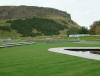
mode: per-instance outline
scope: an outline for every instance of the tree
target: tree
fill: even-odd
[[[87,28],[83,26],[83,27],[80,28],[79,33],[82,34],[88,34],[89,32],[89,30]]]
[[[79,28],[73,27],[69,28],[69,30],[67,32],[67,34],[68,36],[72,34],[79,34]]]
[[[91,25],[89,33],[93,35],[100,35],[100,21],[97,21],[95,22]]]

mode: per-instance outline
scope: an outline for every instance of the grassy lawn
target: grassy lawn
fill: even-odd
[[[87,46],[91,47],[95,46],[100,47],[100,44],[76,44],[69,42],[65,42],[67,43],[61,43],[55,44],[57,43],[52,44],[48,43],[37,43],[32,45],[28,45],[16,47],[13,47],[0,49],[0,76],[100,76],[100,61],[92,60],[78,57],[67,55],[61,54],[50,52],[48,52],[48,48],[55,47],[73,47],[79,46],[86,47],[84,46],[89,47]]]
[[[84,36],[82,37],[64,37],[64,39],[77,39],[89,41],[100,41],[100,36]]]

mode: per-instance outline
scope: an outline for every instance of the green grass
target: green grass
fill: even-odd
[[[100,36],[84,36],[82,37],[63,37],[63,39],[77,39],[89,41],[100,41]]]
[[[86,47],[90,46],[91,47],[95,46],[100,47],[100,45],[98,44],[74,44],[70,42],[65,42],[67,43],[63,43],[55,44],[57,43],[52,44],[46,43],[37,43],[32,45],[28,45],[16,47],[13,47],[0,49],[0,76],[100,76],[100,61],[92,60],[87,59],[73,56],[61,54],[50,52],[48,52],[48,48],[55,47],[67,47],[71,46],[75,47],[79,46]]]
[[[92,41],[100,41],[100,36],[88,36],[84,37],[80,37],[81,40]]]

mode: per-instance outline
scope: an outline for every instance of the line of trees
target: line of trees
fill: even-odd
[[[89,30],[85,27],[83,27],[79,28],[79,29],[75,27],[71,27],[68,31],[67,33],[69,34],[67,35],[72,34],[85,34],[96,35],[100,35],[100,21],[96,21],[91,25]]]
[[[67,31],[67,35],[74,34],[88,34],[89,32],[89,30],[85,27],[83,26],[79,28],[75,27],[68,28],[70,29]]]

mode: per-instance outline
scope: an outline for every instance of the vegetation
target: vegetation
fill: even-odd
[[[90,35],[92,36],[87,36],[75,37],[63,37],[63,39],[78,39],[88,41],[100,41],[100,36],[94,36]]]
[[[25,20],[20,19],[16,20],[8,21],[8,23],[11,23],[11,28],[15,30],[19,33],[23,35],[21,36],[29,36],[44,35],[56,35],[60,34],[59,31],[62,30],[63,30],[68,27],[65,27],[67,26],[61,25],[52,20],[48,19],[34,18],[30,19],[23,19]],[[33,31],[35,30],[37,30],[35,34]]]
[[[86,76],[84,75],[91,76],[99,76],[100,74],[100,61],[86,59],[78,57],[66,55],[60,54],[49,52],[48,53],[48,48],[57,47],[61,47],[74,46],[72,47],[80,46],[84,47],[85,46],[99,46],[100,48],[100,45],[92,44],[76,44],[67,42],[67,43],[58,44],[54,43],[55,44],[42,43],[38,43],[31,45],[26,46],[28,45],[23,46],[15,47],[0,49],[0,76]]]
[[[67,55],[50,52],[48,50],[49,48],[58,47],[100,47],[100,44],[84,44],[68,42],[60,43],[39,43],[37,42],[36,44],[30,45],[19,46],[7,48],[0,48],[0,76],[99,76],[100,74],[100,61],[93,60],[89,59],[82,58],[74,56]],[[17,36],[22,38],[24,37],[23,42],[25,38],[28,40],[28,37],[33,39],[32,37],[35,36],[45,36],[59,35],[61,31],[65,30],[69,30],[67,32],[68,36],[70,34],[86,34],[88,33],[88,29],[84,27],[80,27],[73,21],[71,19],[70,15],[65,12],[56,9],[48,8],[37,7],[27,6],[0,6],[0,37],[5,37],[9,39],[11,39],[8,37],[16,38]],[[100,41],[100,36],[90,36],[86,37],[80,37],[64,38],[67,39],[77,39],[91,41]],[[97,27],[100,23],[98,22],[96,22],[91,28],[90,33],[93,34],[98,34]],[[13,43],[19,42],[22,40],[20,39],[18,40],[10,41]],[[5,44],[10,42],[8,42],[2,42],[1,40],[0,45]]]
[[[73,27],[69,28],[69,30],[67,31],[67,35],[75,34],[79,34],[79,28],[75,27]]]
[[[10,32],[11,30],[10,26],[0,26],[0,30],[6,31]]]
[[[78,27],[72,27],[68,29],[67,34],[67,35],[76,34],[88,34],[89,32],[89,30],[85,27],[76,28]]]
[[[89,32],[89,31],[86,27],[82,27],[79,29],[79,33],[82,34],[88,34]]]
[[[94,25],[91,25],[90,30],[90,32],[89,33],[93,35],[100,35],[100,21],[97,21],[92,24]]]
[[[58,9],[42,7],[30,6],[0,6],[0,13],[1,11],[0,17],[1,21],[0,19],[0,24],[3,23],[3,25],[5,21],[9,19],[18,19],[33,18],[45,18],[54,20],[58,23],[66,25],[67,24],[69,26],[74,26],[79,27],[78,23],[77,25],[72,19],[71,21],[71,17],[70,14],[67,13],[63,11],[58,10]]]
[[[4,34],[0,33],[0,38],[3,37],[11,37],[11,38],[14,36],[11,36],[11,34],[16,33],[15,35],[17,35],[14,37],[26,36],[34,36],[49,35],[59,35],[60,32],[60,35],[66,35],[67,30],[71,27],[75,27],[79,28],[80,26],[72,20],[71,21],[71,17],[70,14],[67,13],[63,11],[57,10],[59,9],[47,8],[42,7],[28,6],[0,6],[0,32],[4,32],[2,33]],[[9,20],[13,21],[13,19],[15,23],[16,20],[16,22],[20,20],[21,21],[26,21],[27,20],[26,25],[25,23],[26,22],[22,23],[25,24],[25,25],[26,26],[22,28],[22,27],[18,25],[17,32],[14,26],[12,30],[11,28],[10,31],[7,31],[7,29],[5,31],[5,28],[7,28],[9,29],[10,26],[12,29],[11,23],[7,23],[8,19]],[[34,25],[35,28],[38,28],[38,29],[33,29],[33,25],[31,26],[29,25],[28,27],[28,24],[32,24],[31,23],[27,23],[28,22],[29,18],[31,20],[30,22],[32,21],[32,18],[34,18],[34,20],[39,21],[38,23],[36,22],[37,25],[36,26]],[[48,28],[52,29],[53,30],[49,30]],[[25,29],[31,29],[29,30],[25,31],[27,30]],[[50,31],[50,33],[48,32],[46,31]],[[41,21],[39,20],[40,18],[41,20]],[[16,25],[14,23],[12,24]],[[55,26],[56,24],[57,28]],[[20,30],[20,31],[18,30],[19,28]],[[43,21],[44,23],[41,22]],[[46,23],[49,22],[48,24]],[[39,28],[38,27],[40,27],[40,30]],[[65,27],[64,29],[62,28]],[[51,33],[53,32],[54,34]],[[23,34],[21,35],[18,34]],[[18,24],[17,22],[16,24]],[[45,27],[45,29],[43,28]],[[23,28],[23,32],[22,30]],[[44,21],[45,20],[47,21]],[[58,27],[59,26],[61,27]],[[62,29],[59,29],[60,28]],[[43,30],[44,29],[44,32]]]

